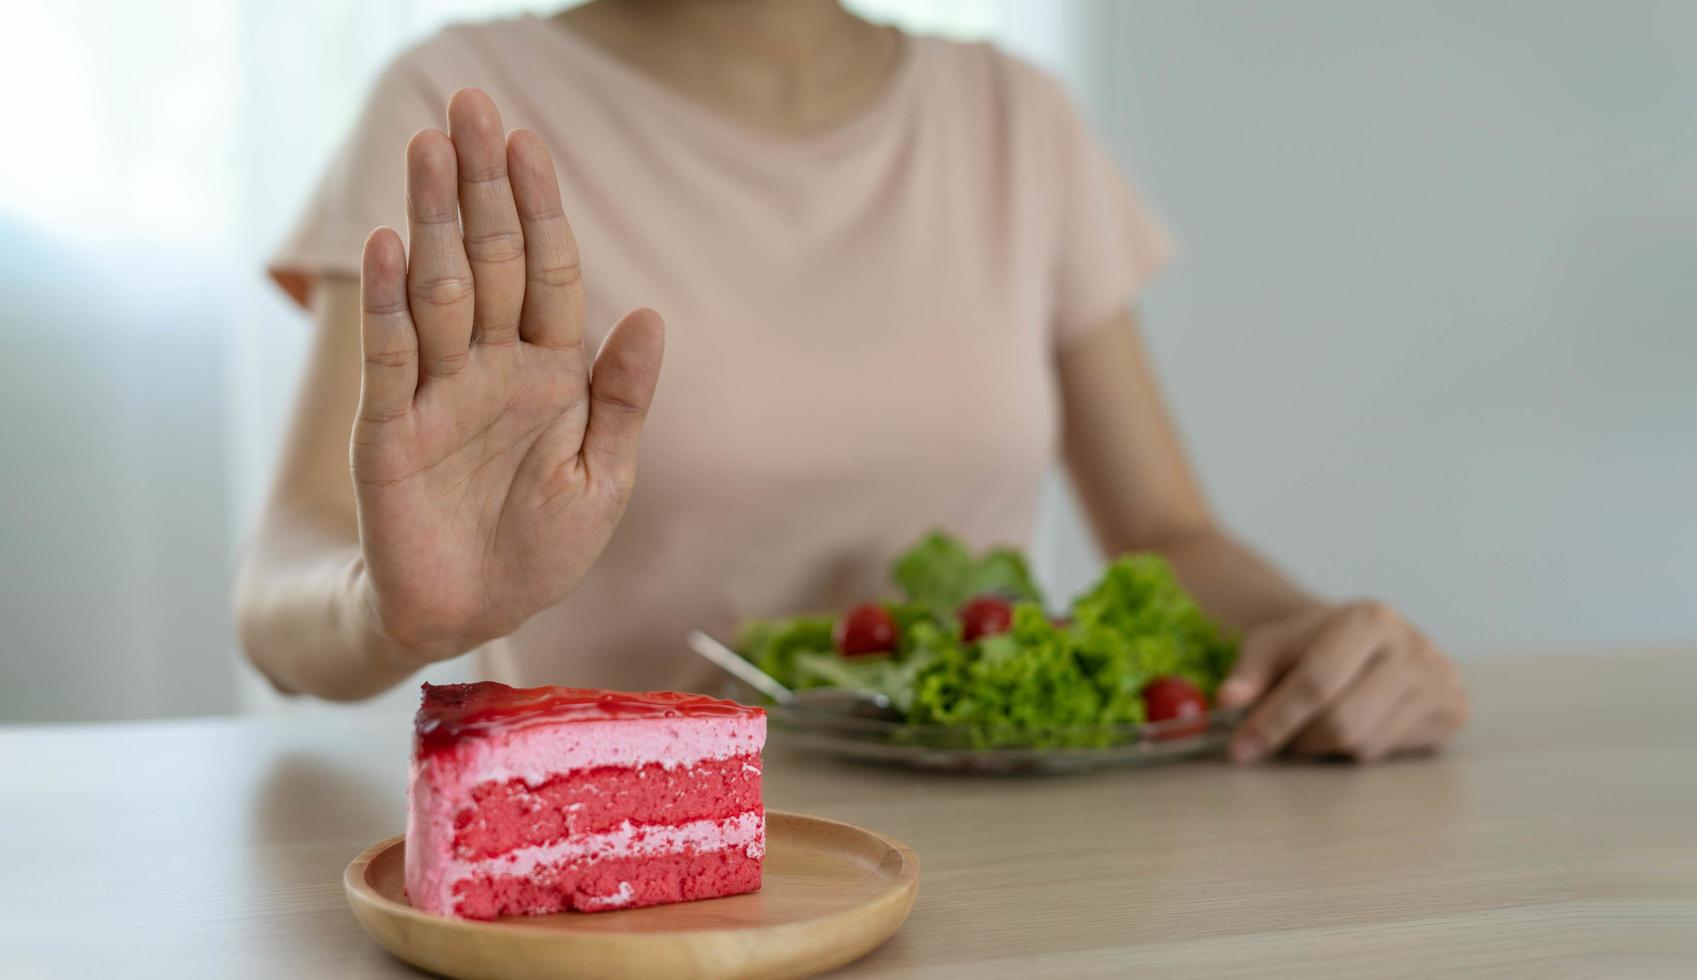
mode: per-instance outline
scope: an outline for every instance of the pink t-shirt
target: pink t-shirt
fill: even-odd
[[[755,132],[696,103],[552,21],[526,17],[448,29],[400,56],[379,79],[349,140],[269,268],[298,299],[321,274],[357,275],[363,239],[377,225],[404,229],[404,144],[417,129],[442,126],[450,93],[472,85],[491,94],[509,127],[534,129],[551,149],[583,259],[591,342],[635,305],[659,309],[669,325],[665,365],[642,445],[636,494],[609,547],[576,593],[479,655],[484,675],[514,684],[703,689],[717,679],[684,648],[683,635],[696,626],[728,638],[745,618],[830,609],[885,594],[889,559],[928,528],[943,527],[978,545],[1027,542],[1040,479],[1057,452],[1058,420],[1053,352],[1123,310],[1168,251],[1161,231],[1051,78],[989,46],[909,36],[888,89],[863,113],[825,134],[793,139]]]

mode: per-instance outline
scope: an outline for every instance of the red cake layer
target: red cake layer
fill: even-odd
[[[701,695],[672,692],[619,692],[551,686],[518,690],[496,682],[480,682],[467,684],[423,685],[423,699],[415,720],[415,753],[418,758],[449,750],[465,739],[487,737],[535,725],[591,721],[700,717],[723,718],[746,717],[763,714],[763,710]]]
[[[636,824],[674,824],[729,817],[761,808],[760,756],[752,754],[700,762],[688,768],[667,769],[657,763],[636,768],[609,767],[566,773],[534,788],[519,779],[480,785],[471,792],[472,805],[455,815],[454,855],[467,860],[493,857],[522,846],[553,843],[571,834],[610,832],[627,821]]]
[[[761,883],[761,859],[749,856],[742,847],[702,853],[690,851],[645,857],[590,860],[537,869],[527,876],[483,876],[459,882],[453,890],[459,900],[458,913],[466,918],[491,919],[499,916],[547,914],[571,909],[584,912],[605,911],[732,895],[758,890]]]

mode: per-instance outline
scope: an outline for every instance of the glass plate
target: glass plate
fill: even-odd
[[[1076,772],[1111,766],[1144,765],[1220,753],[1242,710],[1212,711],[1206,717],[1207,729],[1192,734],[1196,721],[1179,719],[1142,725],[1055,729],[1044,734],[1095,744],[1087,748],[1060,748],[1021,744],[983,745],[980,730],[964,726],[920,725],[826,714],[766,703],[770,726],[776,735],[774,742],[844,758],[928,770],[1003,774]],[[767,700],[745,684],[729,681],[724,695],[746,703],[761,703]]]

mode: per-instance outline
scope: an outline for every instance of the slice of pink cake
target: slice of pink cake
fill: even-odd
[[[737,894],[759,889],[765,840],[760,778],[765,711],[703,696],[665,692],[627,693],[557,687],[522,689],[488,682],[424,687],[417,719],[409,794],[405,877],[409,901],[419,909],[471,918],[619,909]]]

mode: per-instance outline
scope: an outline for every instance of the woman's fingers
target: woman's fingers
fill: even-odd
[[[590,380],[590,412],[584,437],[583,456],[592,480],[606,483],[624,493],[634,484],[637,449],[642,426],[648,412],[658,380],[664,348],[664,325],[658,313],[648,309],[638,309],[626,315],[606,338],[596,358]]]
[[[507,166],[525,244],[523,305],[520,330],[524,341],[552,348],[582,348],[584,335],[580,259],[576,242],[565,214],[551,157],[539,138],[527,130],[515,130],[507,140]]]
[[[473,88],[457,91],[448,105],[449,132],[456,154],[459,201],[464,248],[474,282],[474,338],[480,344],[516,344],[525,289],[525,243],[508,175],[506,141],[499,110],[486,94]]]
[[[1429,747],[1437,744],[1455,732],[1466,719],[1467,701],[1451,663],[1434,649],[1427,647],[1416,652],[1415,675],[1409,695],[1383,718],[1377,727],[1363,739],[1357,758],[1369,762],[1400,751]]]
[[[1245,719],[1232,739],[1231,754],[1236,761],[1253,761],[1278,750],[1332,702],[1374,656],[1381,653],[1391,634],[1383,627],[1381,606],[1368,602],[1333,615],[1314,637],[1312,644],[1290,656],[1292,666]]]
[[[1375,761],[1412,746],[1425,743],[1411,738],[1419,735],[1431,713],[1431,705],[1419,696],[1410,696],[1392,706],[1373,731],[1367,734],[1352,754],[1357,759],[1364,762]]]
[[[1299,754],[1313,756],[1340,755],[1367,761],[1378,756],[1372,752],[1376,738],[1388,721],[1412,697],[1415,674],[1405,657],[1382,657],[1369,664],[1348,687],[1293,740],[1291,748]]]
[[[464,248],[457,213],[458,198],[456,153],[452,140],[439,130],[424,130],[415,135],[407,147],[407,204],[409,239],[408,299],[417,333],[425,378],[449,377],[460,372],[467,365],[473,323],[474,283]]]
[[[1289,665],[1289,661],[1301,651],[1304,642],[1323,621],[1326,610],[1318,609],[1312,612],[1287,618],[1257,627],[1246,635],[1241,645],[1236,663],[1219,688],[1217,699],[1221,707],[1234,708],[1252,703],[1267,691]]]
[[[418,343],[407,301],[407,261],[400,238],[392,229],[379,228],[369,236],[363,250],[361,281],[361,336],[363,367],[360,406],[360,420],[380,425],[401,417],[410,412],[418,380]]]

